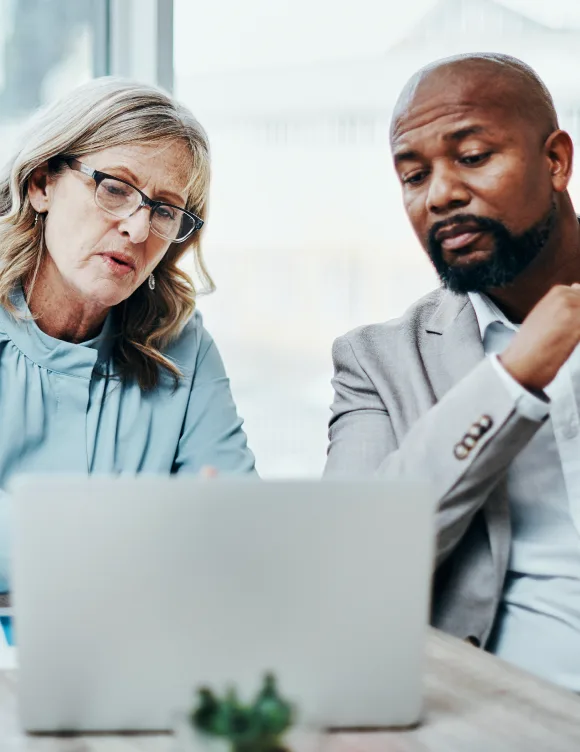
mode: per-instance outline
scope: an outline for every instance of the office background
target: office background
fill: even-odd
[[[389,154],[388,127],[395,99],[405,80],[421,65],[445,55],[477,50],[506,52],[521,58],[538,70],[554,96],[562,124],[578,144],[580,135],[580,2],[569,0],[417,0],[393,8],[382,0],[215,0],[0,0],[0,161],[7,159],[23,122],[34,109],[92,76],[113,73],[163,85],[190,107],[209,133],[213,159],[213,181],[204,253],[218,290],[198,303],[222,353],[260,472],[265,477],[319,476],[324,464],[332,377],[331,348],[333,338],[356,325],[398,316],[409,304],[436,285],[436,279],[406,220]],[[580,208],[580,184],[575,176],[570,192]]]

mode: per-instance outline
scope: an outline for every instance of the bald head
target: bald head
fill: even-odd
[[[569,135],[559,128],[552,98],[543,83],[531,68],[515,58],[497,54],[474,54],[441,60],[419,71],[408,82],[398,100],[391,125],[391,145],[395,169],[400,180],[405,208],[413,227],[445,285],[458,292],[497,289],[510,285],[539,255],[552,253],[551,238],[557,235],[563,222],[579,228],[567,190],[572,168],[573,146]]]
[[[542,81],[532,68],[514,57],[493,53],[475,53],[447,58],[432,63],[415,73],[405,86],[396,103],[391,123],[391,142],[397,137],[410,121],[419,119],[428,102],[430,107],[440,97],[442,105],[454,97],[493,110],[503,110],[535,127],[543,140],[559,126],[552,97]]]

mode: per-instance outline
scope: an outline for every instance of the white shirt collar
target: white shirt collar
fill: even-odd
[[[469,292],[468,296],[475,312],[480,332],[481,338],[483,342],[487,328],[494,323],[498,323],[513,331],[518,331],[518,326],[508,320],[504,313],[497,307],[489,297],[482,293]]]

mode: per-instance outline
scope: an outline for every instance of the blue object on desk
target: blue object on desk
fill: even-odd
[[[13,646],[13,641],[12,618],[9,616],[0,616],[0,625],[2,626],[7,642],[9,646]]]

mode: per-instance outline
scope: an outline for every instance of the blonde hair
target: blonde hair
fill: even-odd
[[[49,169],[57,173],[61,168],[63,158],[75,158],[110,147],[130,144],[181,141],[190,149],[192,164],[186,208],[205,220],[210,176],[209,147],[206,134],[190,112],[164,92],[154,87],[112,77],[102,77],[78,87],[69,94],[36,114],[23,137],[21,147],[0,175],[0,305],[17,315],[10,297],[17,285],[35,277],[43,251],[43,221],[35,222],[35,213],[28,196],[28,180],[35,169],[48,163]],[[162,352],[179,334],[195,309],[196,288],[191,276],[178,267],[178,262],[188,250],[193,251],[196,274],[206,291],[213,291],[214,286],[202,260],[199,230],[189,242],[171,244],[155,271],[156,288],[153,292],[143,285],[114,309],[118,335],[113,346],[115,367],[122,380],[135,379],[143,390],[152,389],[159,383],[160,367],[166,369],[177,383],[182,373]]]

